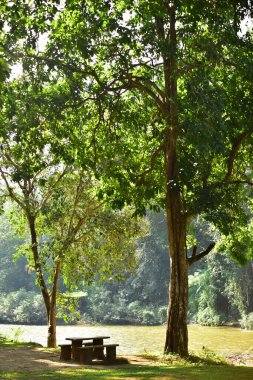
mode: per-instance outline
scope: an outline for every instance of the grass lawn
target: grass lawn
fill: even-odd
[[[240,380],[253,380],[253,368],[245,367],[220,366],[208,365],[188,367],[174,365],[170,367],[163,365],[161,366],[132,366],[116,369],[111,368],[105,369],[90,369],[60,370],[41,372],[4,372],[0,371],[0,379],[21,380],[38,380],[42,379],[59,380],[79,380],[83,379],[87,380],[98,379],[104,380],[109,379],[167,379],[211,380],[231,380],[235,379]]]

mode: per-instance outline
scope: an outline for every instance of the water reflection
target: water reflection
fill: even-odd
[[[138,354],[146,351],[151,352],[162,352],[165,339],[165,326],[159,326],[151,327],[149,326],[81,326],[58,326],[57,331],[57,344],[64,343],[66,336],[86,336],[107,335],[111,337],[110,342],[119,343],[118,350],[119,354]],[[253,331],[242,331],[236,328],[222,327],[207,327],[195,326],[189,326],[189,345],[191,350],[201,350],[203,346],[221,353],[240,352],[244,352],[248,350],[253,350]],[[46,344],[47,326],[4,325],[0,325],[0,332],[5,334],[12,335],[16,329],[21,329],[20,340],[37,342],[45,346]]]

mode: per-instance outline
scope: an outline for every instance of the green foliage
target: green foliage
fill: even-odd
[[[168,297],[167,287],[168,285],[168,278],[167,273],[169,269],[169,265],[168,244],[167,240],[165,218],[164,214],[149,213],[150,231],[148,235],[139,240],[138,263],[134,274],[126,274],[125,281],[118,283],[113,281],[107,282],[101,285],[96,283],[92,286],[84,289],[87,291],[87,303],[82,306],[79,310],[84,312],[80,319],[91,321],[103,323],[130,324],[160,324],[165,322],[167,314],[167,309],[166,305]]]
[[[124,282],[111,281],[100,284],[97,279],[92,286],[86,287],[84,292],[67,292],[66,288],[60,280],[58,299],[58,317],[64,318],[68,321],[80,320],[84,321],[108,323],[109,324],[159,324],[165,322],[167,314],[167,307],[163,306],[167,303],[167,268],[169,261],[167,249],[166,226],[163,214],[149,214],[151,226],[149,235],[143,238],[139,241],[138,252],[138,264],[134,274],[126,273]],[[29,274],[25,270],[27,263],[24,259],[20,258],[13,264],[11,260],[12,253],[18,248],[14,246],[13,251],[9,251],[5,252],[6,258],[0,271],[0,279],[3,279],[1,291],[7,293],[10,298],[14,297],[16,289],[17,290],[24,285],[28,291],[33,290],[35,295],[35,289],[33,271]],[[10,306],[7,306],[8,314],[6,321],[12,321],[13,317],[10,313]],[[44,320],[44,309],[42,304],[40,312],[41,320]],[[7,277],[3,277],[6,270],[12,286],[6,282]],[[32,311],[34,297],[31,295],[29,302]],[[9,245],[12,241],[11,237],[5,239]],[[31,277],[30,282],[26,283],[26,276]],[[2,321],[4,316],[4,311],[2,310],[0,317]],[[24,273],[21,272],[22,266],[21,262],[24,262]],[[152,313],[152,317],[148,319],[148,313]],[[27,322],[33,323],[27,316]],[[27,303],[27,299],[24,299],[24,303]],[[81,288],[83,284],[78,284]],[[82,275],[80,280],[83,281]],[[15,287],[16,282],[18,287]],[[144,313],[146,316],[144,320]]]
[[[124,282],[111,281],[100,284],[96,278],[93,285],[84,287],[84,291],[78,292],[67,292],[65,286],[60,282],[58,302],[58,316],[72,322],[78,320],[85,322],[112,324],[164,324],[167,317],[167,270],[169,263],[167,250],[166,227],[164,215],[150,213],[149,217],[150,221],[150,230],[149,235],[139,241],[138,263],[134,274],[126,273]],[[205,325],[214,325],[234,322],[248,319],[244,316],[251,313],[253,309],[252,278],[252,264],[251,260],[246,266],[240,267],[227,254],[213,254],[205,261],[195,264],[189,277],[189,322],[198,323]],[[11,300],[15,299],[16,293],[20,287],[24,286],[29,297],[19,298],[19,313],[25,315],[22,322],[32,323],[28,309],[33,310],[35,293],[34,276],[25,271],[26,261],[20,258],[13,264],[10,257],[18,245],[8,234],[8,226],[3,224],[6,216],[2,216],[2,226],[3,230],[1,251],[2,259],[2,266],[0,270],[0,284],[3,295],[5,309],[1,307],[0,320],[4,320],[3,316],[7,314],[5,321],[13,322],[13,311],[16,307]],[[205,247],[207,243],[211,239],[209,226],[203,222],[195,224],[192,232],[196,233],[200,246]],[[42,321],[44,320],[43,303],[38,313]],[[8,296],[8,306],[6,302],[6,292]],[[81,289],[84,285],[78,284]],[[15,242],[16,246],[11,246]],[[16,322],[20,321],[16,317]]]
[[[189,312],[190,317],[193,321],[202,325],[212,326],[216,326],[220,325],[224,323],[223,316],[216,310],[215,303],[218,290],[212,280],[212,275],[211,271],[207,269],[204,273],[196,272],[189,277],[189,305],[190,303]]]
[[[248,314],[244,314],[240,320],[240,324],[243,329],[249,330],[253,330],[253,312],[252,312]]]
[[[200,306],[201,308],[196,317],[196,322],[202,325],[211,326],[218,326],[222,324],[222,321],[220,317],[214,309],[208,306],[207,307],[203,309],[203,300],[201,300]]]
[[[21,254],[26,256],[30,269],[35,269],[38,284],[41,289],[49,317],[49,306],[56,296],[57,285],[61,271],[63,282],[67,288],[75,289],[80,282],[91,282],[99,272],[101,282],[109,277],[123,279],[125,270],[133,270],[135,263],[136,239],[146,233],[146,227],[135,218],[132,218],[133,211],[129,208],[119,211],[112,211],[104,203],[97,200],[98,184],[90,171],[83,171],[73,164],[76,148],[72,151],[62,135],[60,140],[58,134],[54,134],[49,126],[50,122],[46,117],[42,102],[38,101],[42,95],[41,79],[37,70],[30,82],[25,74],[19,79],[10,83],[6,88],[6,98],[2,108],[1,156],[2,197],[9,197],[15,206],[10,213],[12,221],[15,225],[16,233],[29,234],[31,241],[22,245],[17,253],[17,257]],[[69,305],[72,312],[74,305]]]
[[[117,294],[113,294],[105,288],[100,290],[95,288],[92,292],[89,293],[89,297],[87,301],[87,311],[81,317],[81,321],[88,322],[95,322],[105,324],[112,324],[116,325],[120,324],[131,325],[158,325],[164,323],[167,315],[163,307],[158,308],[157,306],[149,305],[146,304],[141,300],[128,303],[120,294],[120,298],[117,297]],[[135,298],[140,298],[136,294]]]
[[[235,322],[239,320],[246,320],[245,315],[253,311],[252,284],[252,260],[246,266],[240,267],[227,255],[219,253],[210,256],[204,266],[189,276],[189,315],[190,321],[199,323],[205,325],[218,325],[231,322]]]
[[[34,282],[35,278],[34,273],[31,273],[27,260],[23,257],[13,261],[13,259],[20,246],[23,242],[23,239],[18,238],[17,236],[13,237],[13,232],[10,223],[8,222],[7,215],[5,212],[4,214],[0,216],[0,247],[1,265],[0,288],[0,293],[7,293],[18,290],[23,287],[27,290],[33,290],[34,286]]]
[[[11,323],[36,324],[41,324],[46,322],[44,307],[42,296],[33,291],[28,291],[22,287],[20,290],[0,295],[0,319],[2,323],[6,322]]]
[[[78,4],[71,1],[65,4],[58,16],[51,25],[47,52],[41,55],[48,63],[50,72],[54,74],[54,83],[45,90],[52,103],[51,110],[57,104],[57,116],[51,114],[55,128],[60,128],[58,121],[60,115],[66,125],[75,119],[80,126],[80,140],[74,140],[78,144],[77,159],[84,165],[95,167],[97,178],[103,177],[103,186],[98,195],[116,207],[122,207],[126,201],[134,203],[138,212],[143,213],[146,205],[155,208],[164,206],[163,154],[157,154],[170,127],[166,123],[162,107],[155,96],[164,96],[163,68],[152,62],[161,62],[167,54],[171,57],[173,53],[168,41],[157,34],[156,22],[159,17],[168,30],[169,14],[163,3],[155,1],[146,6],[140,0],[124,4],[120,1]],[[187,1],[176,5],[178,21],[178,47],[176,54],[178,69],[178,98],[180,137],[178,144],[178,184],[182,193],[184,213],[189,215],[202,213],[227,234],[246,218],[240,203],[244,194],[239,183],[250,180],[250,173],[245,173],[242,163],[242,156],[249,156],[251,123],[252,73],[250,69],[252,60],[251,37],[245,33],[242,37],[237,33],[241,19],[250,11],[246,2],[239,3],[234,7],[230,4],[217,5],[210,11],[208,1],[201,0],[191,7]],[[245,134],[245,139],[237,154],[233,176],[224,180],[229,157],[238,136]],[[142,176],[155,155],[156,159],[151,171]],[[89,161],[83,154],[84,143],[93,159]],[[70,103],[75,107],[75,116],[65,109]],[[234,105],[239,98],[241,103],[235,109]],[[98,103],[88,103],[92,97]],[[72,126],[71,133],[77,129]],[[87,145],[89,139],[93,143]]]

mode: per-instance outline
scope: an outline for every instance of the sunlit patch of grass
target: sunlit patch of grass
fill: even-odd
[[[16,340],[15,339],[10,337],[6,335],[0,334],[0,348],[1,346],[14,347],[42,347],[40,344],[32,342],[24,342]]]
[[[143,355],[138,355],[155,362],[163,364],[180,366],[207,365],[225,365],[229,363],[221,356],[203,346],[202,351],[197,352],[190,352],[189,357],[180,357],[179,355],[171,354],[164,355],[156,354],[149,354],[147,353]]]
[[[193,351],[190,353],[189,360],[196,363],[214,365],[228,365],[228,363],[226,359],[222,356],[203,346],[201,351],[198,351],[197,353]]]
[[[121,368],[110,368],[106,369],[102,368],[90,369],[91,368],[77,369],[68,369],[49,371],[23,372],[0,372],[0,379],[11,380],[40,380],[44,379],[53,380],[92,380],[97,379],[104,380],[137,379],[145,380],[146,379],[161,379],[174,380],[178,379],[191,380],[229,380],[233,379],[240,380],[252,380],[253,376],[253,368],[241,367],[204,365],[202,366],[169,366],[165,365],[157,366],[141,366],[131,365],[129,366],[124,366]]]

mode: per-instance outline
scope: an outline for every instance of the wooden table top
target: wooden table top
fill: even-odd
[[[64,339],[74,341],[80,340],[78,341],[83,340],[88,340],[103,339],[108,339],[111,337],[107,336],[96,336],[92,337],[68,337]]]

